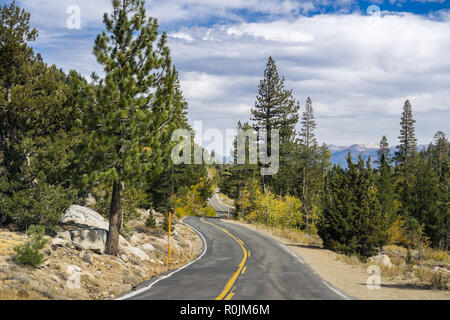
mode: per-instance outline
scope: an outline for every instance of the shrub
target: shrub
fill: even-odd
[[[425,256],[427,260],[433,260],[439,262],[445,262],[450,263],[450,257],[446,252],[442,251],[435,250],[431,249],[427,249],[425,253]]]
[[[269,225],[288,229],[291,228],[298,228],[302,226],[304,221],[301,211],[302,205],[301,201],[297,198],[290,196],[281,197],[276,195],[271,192],[261,193],[258,188],[255,193],[254,198],[248,206],[250,212],[245,216],[246,220],[260,222]]]
[[[10,216],[15,224],[24,229],[31,225],[40,225],[44,226],[48,229],[52,229],[59,221],[62,215],[72,203],[75,195],[74,191],[72,191],[59,187],[49,186],[44,183],[37,183],[33,188],[19,191],[6,201],[5,205],[2,209]]]
[[[14,251],[17,253],[13,256],[13,260],[17,263],[23,265],[30,265],[36,267],[40,265],[44,260],[44,255],[40,251],[47,244],[48,240],[44,238],[45,228],[41,226],[34,226],[30,226],[29,232],[31,239],[23,244],[18,246],[14,247]]]
[[[449,288],[449,281],[448,276],[444,275],[444,273],[442,272],[436,272],[432,274],[430,282],[430,285],[432,289],[441,290],[445,290]]]
[[[183,188],[176,196],[172,197],[170,201],[173,206],[175,215],[180,218],[185,216],[206,215],[211,214],[211,216],[215,216],[215,210],[213,215],[211,209],[213,208],[208,209],[207,199],[209,199],[205,197],[210,197],[213,191],[212,186],[209,182],[204,180],[200,178],[201,182],[188,188]]]
[[[201,212],[205,215],[203,216],[212,217],[216,217],[216,213],[215,209],[208,205],[209,206],[205,206],[207,207],[201,209]]]
[[[150,210],[149,216],[147,218],[145,222],[145,225],[150,228],[155,228],[156,226],[156,221],[154,217],[153,212]]]

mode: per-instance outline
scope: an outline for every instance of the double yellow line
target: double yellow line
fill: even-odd
[[[244,267],[248,257],[248,253],[242,241],[229,232],[228,230],[221,228],[214,224],[205,220],[204,218],[201,218],[201,221],[207,223],[224,232],[236,241],[241,247],[244,253],[244,256],[240,264],[238,269],[232,276],[227,283],[224,289],[220,294],[215,300],[229,300],[234,296],[234,292],[232,291],[231,290],[237,279],[242,272],[243,274]]]

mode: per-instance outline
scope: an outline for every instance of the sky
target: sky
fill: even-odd
[[[161,31],[167,31],[173,60],[179,72],[183,93],[189,104],[189,121],[202,121],[203,129],[219,129],[225,136],[225,130],[235,128],[238,120],[249,120],[268,57],[272,56],[276,62],[279,73],[286,78],[286,86],[303,107],[308,96],[312,98],[317,122],[316,137],[320,143],[340,145],[362,144],[375,146],[384,134],[392,145],[397,145],[400,119],[404,101],[410,98],[416,122],[416,135],[420,144],[430,144],[436,131],[440,130],[449,135],[450,101],[450,1],[436,0],[374,0],[370,1],[336,0],[146,0],[147,13],[158,19]],[[102,14],[111,10],[111,0],[17,0],[18,4],[31,13],[31,23],[39,32],[39,39],[31,45],[42,55],[47,63],[56,65],[66,71],[74,69],[87,76],[93,71],[103,74],[92,53],[94,39],[103,29]],[[68,29],[67,23],[73,12],[69,10],[75,4],[80,10],[80,29]],[[208,145],[221,155],[228,153],[223,143],[205,141],[203,145]],[[4,4],[11,1],[0,0]]]

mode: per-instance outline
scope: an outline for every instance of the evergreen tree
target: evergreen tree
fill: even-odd
[[[392,159],[390,154],[390,150],[388,142],[386,136],[383,136],[380,142],[378,151],[377,152],[378,158],[376,162],[377,163],[381,165],[382,163],[386,162],[386,164],[390,166],[392,163]]]
[[[34,57],[33,49],[28,44],[36,39],[38,33],[36,29],[30,27],[30,14],[16,5],[15,1],[12,1],[9,6],[5,4],[1,7],[0,16],[0,71],[1,69],[0,79],[1,87],[5,94],[5,102],[10,103],[13,90],[16,84],[18,84],[23,80],[25,69],[29,63]]]
[[[0,148],[0,200],[2,209],[19,227],[26,228],[32,224],[39,224],[51,228],[58,222],[61,215],[74,199],[72,189],[70,165],[74,156],[72,149],[79,137],[80,129],[76,121],[80,116],[80,111],[73,108],[69,103],[71,94],[68,77],[54,66],[48,67],[39,55],[35,57],[32,50],[28,45],[28,40],[34,40],[37,33],[29,27],[29,14],[13,4],[8,7],[3,5],[0,19],[1,37],[8,36],[7,40],[2,38],[1,55],[9,58],[1,61],[1,89],[7,93],[0,96],[0,133],[1,137]],[[21,61],[16,61],[17,56]]]
[[[450,149],[448,140],[447,139],[444,132],[440,131],[439,131],[434,135],[435,143],[432,153],[433,153],[433,163],[439,177],[440,175],[441,177],[445,161],[448,161]]]
[[[318,152],[318,146],[314,132],[316,125],[314,118],[313,107],[311,98],[309,96],[306,101],[305,110],[302,117],[302,128],[300,133],[301,155],[300,155],[302,170],[302,186],[301,199],[303,203],[303,209],[305,213],[306,230],[308,231],[309,227],[309,217],[312,205],[310,192],[312,181],[311,172],[315,165]]]
[[[253,185],[259,176],[258,165],[250,163],[249,143],[245,142],[245,163],[238,163],[238,137],[236,136],[233,142],[233,147],[232,156],[234,161],[233,165],[228,165],[224,172],[222,172],[222,178],[219,186],[222,192],[223,192],[238,203],[242,196],[245,189]],[[237,130],[244,132],[248,130],[253,130],[252,126],[246,122],[241,124],[240,120],[237,125]],[[239,215],[240,209],[238,205],[235,212]]]
[[[397,147],[397,152],[395,153],[396,169],[398,180],[396,184],[398,189],[397,192],[400,196],[402,206],[401,208],[403,216],[408,220],[411,202],[411,198],[412,176],[415,169],[415,157],[417,153],[417,140],[415,137],[415,130],[414,125],[415,121],[412,114],[412,106],[409,100],[406,100],[403,109],[401,120],[401,127],[399,139],[400,143]]]
[[[162,172],[161,167],[163,148],[161,138],[166,127],[175,120],[172,116],[175,80],[165,33],[158,40],[158,25],[155,18],[147,18],[143,0],[113,0],[113,12],[109,15],[105,13],[104,20],[106,31],[97,37],[94,48],[94,53],[99,63],[104,65],[105,79],[101,80],[89,113],[84,122],[91,133],[89,149],[93,154],[91,179],[107,181],[112,185],[112,193],[110,211],[110,225],[105,250],[105,254],[118,255],[121,202],[121,193],[124,187],[141,182],[148,173],[156,174]]]
[[[396,198],[392,176],[392,170],[391,166],[392,160],[390,156],[389,147],[388,142],[386,136],[383,136],[380,142],[380,147],[377,152],[378,156],[377,163],[379,164],[378,173],[377,190],[378,188],[378,196],[382,210],[382,214],[389,219],[390,223],[392,223],[396,220],[397,216],[395,201],[395,196]]]
[[[448,218],[450,209],[449,172],[450,150],[448,141],[442,131],[438,131],[435,135],[435,144],[430,144],[427,150],[422,151],[419,155],[419,164],[415,174],[413,194],[414,203],[413,207],[414,211],[414,216],[417,217],[424,226],[424,232],[431,239],[431,243],[433,247],[444,249],[448,247],[448,238],[449,230]]]
[[[385,218],[382,214],[372,169],[370,165],[370,160],[365,164],[361,156],[357,164],[352,163],[350,151],[347,158],[348,169],[344,171],[340,166],[335,166],[329,173],[326,179],[323,213],[318,228],[319,234],[323,241],[325,247],[337,251],[349,254],[354,253],[366,258],[376,253],[377,248],[381,248],[387,242],[387,226]]]
[[[298,115],[299,105],[292,96],[292,90],[286,90],[284,85],[285,79],[279,76],[275,62],[272,57],[269,57],[264,74],[264,79],[260,81],[259,88],[259,94],[256,99],[255,106],[251,111],[255,129],[258,133],[260,142],[259,148],[266,148],[268,157],[271,157],[271,149],[272,143],[271,132],[274,128],[280,130],[280,144],[279,148],[280,156],[280,169],[288,167],[283,163],[283,159],[288,159],[291,150],[290,146],[295,137],[295,126],[298,121]],[[265,190],[271,187],[272,183],[272,176],[263,176],[263,183]],[[262,136],[261,130],[265,130],[267,137]],[[267,143],[261,143],[264,139]]]
[[[424,153],[421,153],[417,160],[418,164],[414,173],[413,182],[411,190],[411,199],[410,214],[423,228],[423,233],[430,238],[432,245],[436,248],[439,244],[440,240],[444,238],[445,230],[444,217],[439,210],[439,180],[431,164],[431,159],[427,158]]]

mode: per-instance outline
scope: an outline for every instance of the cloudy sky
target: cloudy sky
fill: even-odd
[[[224,132],[228,128],[235,128],[237,120],[248,120],[257,94],[257,87],[269,55],[275,59],[280,74],[285,76],[287,85],[303,106],[308,95],[313,99],[318,126],[317,135],[319,141],[337,145],[364,144],[376,144],[384,134],[394,146],[397,142],[400,116],[405,98],[411,100],[416,121],[416,132],[420,144],[429,143],[438,129],[449,135],[450,97],[450,1],[438,0],[374,0],[370,1],[336,0],[147,0],[148,14],[159,19],[161,30],[167,31],[174,62],[179,70],[184,94],[189,104],[189,121],[203,120],[203,129],[216,128]],[[33,47],[44,56],[45,61],[56,64],[66,70],[75,69],[88,76],[93,71],[102,72],[91,53],[95,37],[103,28],[102,19],[103,13],[110,10],[110,0],[17,0],[19,4],[32,14],[32,24],[38,28],[40,35]],[[81,29],[67,29],[70,5],[78,5],[81,15]],[[381,14],[369,14],[379,7]]]

